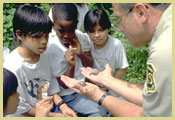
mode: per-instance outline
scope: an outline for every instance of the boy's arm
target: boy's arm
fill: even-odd
[[[75,53],[81,60],[82,63],[84,67],[92,67],[94,62],[93,58],[90,51],[90,48],[88,48],[90,43],[88,42],[91,40],[89,40],[87,35],[86,34],[82,34],[83,36],[84,41],[80,43],[80,42],[77,37],[78,36],[74,35],[74,39],[73,40],[75,43],[76,44],[72,46],[76,48]]]
[[[66,117],[64,116],[75,117],[76,115],[76,113],[71,109],[64,103],[65,104],[60,105],[59,109],[61,110],[62,114],[61,113],[57,113],[49,112],[48,115],[50,117]],[[31,109],[25,113],[23,113],[23,115],[31,117],[34,117],[36,112],[36,108],[35,107],[31,107]],[[53,100],[55,104],[57,104],[61,101],[62,101],[61,97],[56,93],[57,94],[51,95],[53,96]]]
[[[65,55],[65,59],[66,59],[69,65],[68,66],[67,71],[63,74],[72,78],[74,77],[74,72],[76,61],[76,59],[74,53],[74,48],[71,47],[73,46],[69,46],[69,48],[66,53]],[[60,79],[60,77],[57,77],[58,82],[62,87],[66,89],[67,87]]]
[[[71,45],[70,47],[66,52],[66,53],[60,48],[56,45],[54,44],[50,44],[46,52],[48,53],[49,57],[48,57],[50,62],[51,70],[53,74],[53,76],[55,76],[56,77],[59,84],[60,85],[64,88],[67,88],[61,80],[60,82],[60,78],[59,76],[63,74],[68,76],[70,77],[74,77],[75,60],[74,53],[73,55],[74,48],[71,48]]]
[[[36,108],[32,107],[31,108],[28,112],[21,114],[23,115],[31,117],[34,117],[35,115],[35,109]]]
[[[119,79],[123,79],[121,78],[126,74],[127,70],[127,68],[123,68],[125,69],[117,69],[119,70],[115,73],[114,77]]]
[[[94,62],[93,58],[90,51],[86,51],[88,52],[82,52],[79,54],[76,55],[81,59],[81,61],[84,67],[92,67]]]
[[[64,115],[71,117],[77,117],[76,113],[69,107],[68,107],[66,103],[64,103],[60,105],[59,108]],[[61,102],[63,101],[61,97],[57,94],[57,93],[53,95],[54,101],[54,102],[56,105]]]
[[[28,112],[21,114],[29,117],[35,117],[35,110],[37,110],[33,107],[31,107],[31,108]],[[49,117],[65,117],[65,115],[60,113],[56,113],[50,112],[48,114]]]
[[[75,66],[70,66],[70,64],[65,74],[63,74],[72,78],[74,77],[74,70]],[[60,77],[57,77],[58,82],[63,88],[68,89],[68,88],[60,79]]]

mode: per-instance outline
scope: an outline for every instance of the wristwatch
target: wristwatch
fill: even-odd
[[[61,105],[65,103],[62,99],[60,102],[58,102],[57,106],[59,109]]]
[[[109,93],[105,92],[100,98],[98,102],[99,105],[101,105],[104,99],[108,94],[109,96]]]

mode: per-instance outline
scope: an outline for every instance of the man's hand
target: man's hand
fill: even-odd
[[[62,81],[70,88],[76,92],[85,96],[86,96],[91,99],[95,101],[96,102],[98,102],[99,98],[105,93],[103,92],[102,92],[98,86],[90,83],[86,82],[86,85],[84,86],[80,85],[78,80],[71,78],[67,76],[62,75],[61,78]]]
[[[112,74],[112,70],[109,65],[110,64],[106,64],[105,66],[105,70],[101,72],[95,74],[92,68],[89,67],[85,68],[86,67],[81,68],[81,71],[83,72],[81,72],[85,77],[94,82],[100,83],[100,84],[104,85],[108,83],[111,79],[112,78],[113,78]]]

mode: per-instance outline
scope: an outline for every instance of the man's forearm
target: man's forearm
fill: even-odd
[[[143,85],[130,83],[122,80],[117,79],[113,77],[111,79],[106,82],[107,81],[103,82],[102,80],[102,84],[106,86],[107,88],[111,89],[115,92],[121,96],[125,97],[127,99],[133,103],[137,104],[138,105],[142,105],[143,101],[142,93],[143,87]]]
[[[112,96],[108,96],[103,100],[102,105],[103,107],[114,116],[119,117],[139,117],[144,116],[143,114],[142,107],[131,103]]]
[[[119,69],[114,76],[115,78],[122,79],[122,77],[126,74],[127,70],[127,68],[123,68],[125,69]]]

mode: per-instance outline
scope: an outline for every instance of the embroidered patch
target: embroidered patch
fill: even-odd
[[[145,87],[147,89],[145,89],[147,93],[152,93],[156,92],[156,88],[155,75],[156,69],[155,69],[153,64],[151,63],[147,63],[147,75]]]

